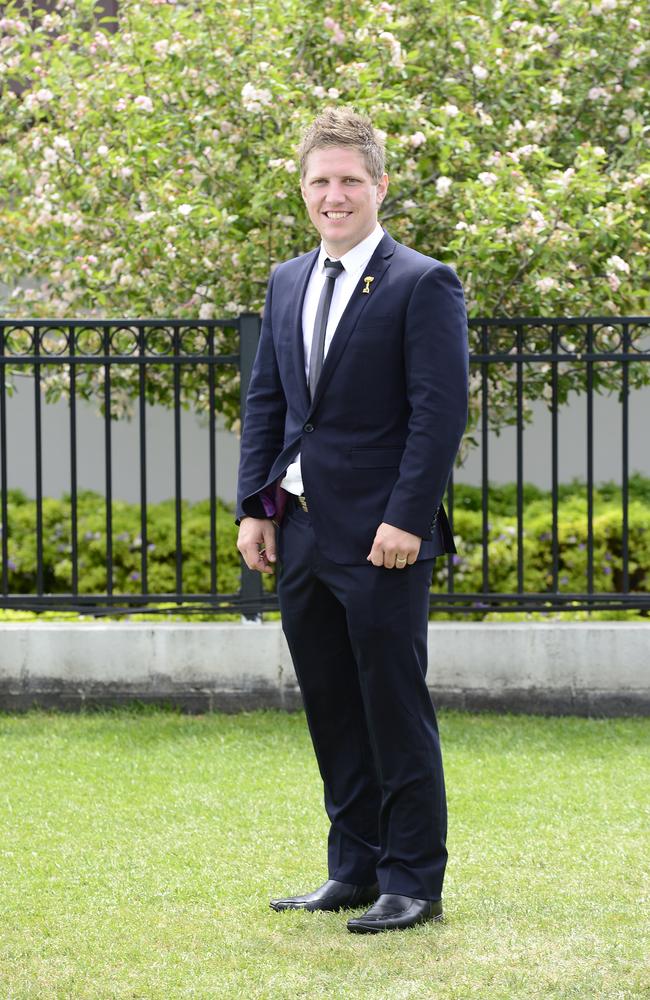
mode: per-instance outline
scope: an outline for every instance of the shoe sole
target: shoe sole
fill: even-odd
[[[269,902],[270,908],[277,912],[282,912],[288,910],[306,910],[310,912],[318,911],[329,912],[339,912],[343,910],[352,910],[370,906],[376,902],[379,897],[379,891],[374,891],[352,902],[344,902],[327,905],[327,896],[322,900],[308,900],[298,902],[295,898],[275,899]]]
[[[304,910],[311,912],[321,911],[324,912],[339,912],[343,910],[353,910],[365,906],[371,905],[376,899],[364,900],[357,903],[351,904],[342,904],[338,906],[325,906],[302,904],[276,905],[272,902],[269,903],[271,909],[277,912]]]
[[[355,907],[346,907],[342,906],[336,907],[319,906],[299,905],[276,905],[270,903],[270,908],[276,912],[300,911],[315,912],[319,911],[324,912],[338,912],[343,909],[352,909]]]
[[[369,924],[356,923],[352,925],[347,924],[347,928],[351,933],[370,934],[375,934],[395,930],[407,930],[425,923],[442,922],[444,918],[444,914],[438,914],[406,925],[384,926],[379,926],[368,923]]]

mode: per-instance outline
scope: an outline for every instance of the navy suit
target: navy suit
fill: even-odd
[[[451,268],[402,245],[384,234],[341,318],[327,353],[314,399],[310,401],[305,374],[301,307],[318,250],[278,265],[269,283],[260,342],[248,396],[241,446],[238,516],[264,517],[283,506],[279,481],[299,451],[308,514],[291,502],[280,526],[278,586],[283,626],[290,648],[325,789],[325,803],[330,820],[329,877],[361,885],[379,880],[381,891],[432,899],[440,898],[445,862],[446,805],[437,724],[426,685],[428,592],[435,556],[456,550],[441,500],[466,423],[468,359],[466,314],[461,284]],[[377,529],[382,521],[423,538],[417,562],[403,570],[376,568],[366,561]]]

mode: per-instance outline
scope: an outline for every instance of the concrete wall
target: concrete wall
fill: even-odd
[[[250,709],[260,707],[291,709],[300,708],[300,697],[288,650],[278,623],[248,624],[44,623],[0,624],[0,710],[25,710],[35,705],[73,710],[86,706],[117,705],[132,701],[173,704],[189,712]],[[490,709],[549,714],[612,715],[650,714],[650,626],[643,623],[608,622],[584,623],[432,623],[429,628],[429,684],[435,705],[475,710]]]

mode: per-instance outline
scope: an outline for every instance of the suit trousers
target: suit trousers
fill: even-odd
[[[323,783],[325,806],[330,822],[328,841],[328,875],[335,880],[363,885],[379,882],[380,891],[424,899],[440,900],[447,856],[446,841],[447,816],[444,779],[437,720],[425,679],[427,664],[428,595],[434,560],[423,560],[398,571],[366,565],[340,565],[325,558],[316,543],[309,514],[291,502],[280,527],[278,543],[278,590],[283,626],[301,691],[306,717]]]

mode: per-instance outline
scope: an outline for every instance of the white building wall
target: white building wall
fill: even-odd
[[[15,394],[7,400],[8,486],[22,489],[29,496],[35,496],[35,457],[34,382],[30,377],[17,377]],[[47,405],[42,399],[43,469],[43,494],[57,498],[70,489],[69,409],[66,400]],[[174,444],[172,411],[160,406],[147,408],[148,502],[157,502],[174,496]],[[194,502],[209,497],[209,443],[207,421],[183,410],[181,417],[182,473],[182,497]],[[594,481],[621,480],[622,445],[621,407],[616,398],[596,396],[594,402]],[[77,405],[78,488],[105,491],[104,421],[94,405],[79,401]],[[137,416],[132,420],[112,421],[113,463],[113,497],[136,503],[140,499],[139,424]],[[580,395],[561,409],[559,420],[559,482],[567,482],[576,477],[586,480],[586,397]],[[533,423],[525,428],[523,479],[542,488],[551,488],[551,439],[550,414],[545,405],[535,405]],[[629,469],[650,476],[650,387],[631,393],[629,420]],[[228,502],[235,499],[239,440],[221,425],[217,432],[217,495]],[[516,428],[507,428],[499,435],[489,434],[489,479],[496,484],[516,480]],[[456,474],[456,481],[478,485],[481,481],[481,450],[476,448]]]

